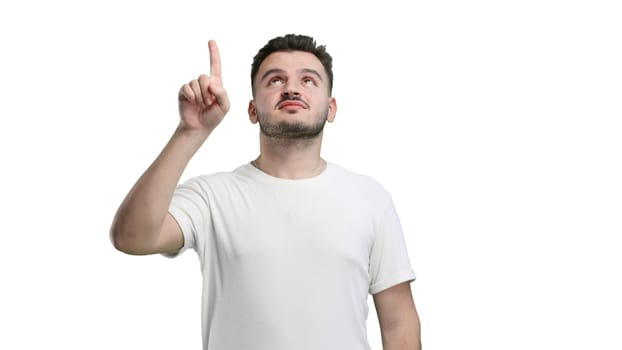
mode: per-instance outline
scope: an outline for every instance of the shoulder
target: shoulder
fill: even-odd
[[[233,184],[242,182],[249,177],[248,172],[247,165],[242,165],[231,171],[225,171],[198,175],[188,178],[180,183],[179,187],[197,188],[203,188],[220,185]]]
[[[350,181],[358,186],[367,186],[375,188],[382,191],[386,192],[385,187],[377,180],[370,176],[354,170],[348,169],[334,163],[330,163],[331,167],[332,167],[337,178],[344,180]]]
[[[386,188],[378,181],[374,178],[370,176],[354,170],[348,169],[333,163],[330,163],[333,170],[336,183],[358,193],[367,198],[384,202],[390,199],[390,194]]]

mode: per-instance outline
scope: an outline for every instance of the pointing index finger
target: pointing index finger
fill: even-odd
[[[221,78],[221,67],[220,56],[218,48],[216,42],[213,40],[209,40],[208,44],[209,48],[210,58],[210,76],[214,77]]]

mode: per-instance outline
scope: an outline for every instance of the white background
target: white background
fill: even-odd
[[[207,39],[216,39],[221,51],[224,82],[233,105],[227,117],[190,164],[183,177],[232,169],[258,155],[258,129],[248,122],[246,110],[250,96],[249,73],[252,56],[271,37],[292,32],[313,35],[333,55],[338,112],[336,121],[326,127],[323,156],[331,161],[376,178],[393,194],[418,280],[411,285],[422,323],[424,349],[622,349],[621,256],[622,162],[622,14],[613,1],[395,1],[355,2],[319,1],[297,2],[257,1],[63,1],[9,1],[0,5],[0,74],[1,230],[0,349],[200,349],[200,275],[198,259],[192,251],[173,261],[159,256],[131,257],[113,250],[107,232],[115,211],[130,187],[160,151],[178,122],[176,94],[183,83],[209,70]],[[370,296],[369,338],[374,349],[381,349],[377,321]]]

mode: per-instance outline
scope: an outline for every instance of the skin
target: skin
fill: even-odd
[[[413,300],[410,283],[405,282],[389,288],[373,295],[374,304],[377,314],[380,326],[383,348],[385,350],[421,350],[421,331],[420,320]]]
[[[324,118],[329,122],[334,121],[337,108],[336,99],[329,95],[328,77],[322,65],[314,55],[306,52],[293,51],[291,52],[277,52],[268,56],[261,64],[254,82],[254,99],[249,102],[248,112],[251,123],[269,124],[297,124],[312,127]],[[326,163],[320,156],[323,131],[317,137],[288,139],[270,137],[261,131],[260,136],[260,155],[255,162],[262,171],[276,177],[294,179],[306,178],[319,174]],[[301,101],[284,101],[285,96],[297,96]]]
[[[179,91],[179,106],[180,122],[167,144],[152,164],[137,181],[121,204],[113,220],[110,232],[113,245],[119,250],[132,255],[171,253],[177,252],[183,245],[183,235],[175,220],[168,212],[168,207],[181,176],[189,161],[223,119],[230,108],[230,102],[222,82],[220,55],[215,41],[209,41],[210,63],[210,75],[204,74],[182,86]],[[286,130],[295,125],[297,129],[312,129],[325,122],[334,122],[337,107],[336,100],[329,94],[327,74],[318,59],[313,54],[297,51],[272,53],[262,63],[254,82],[253,97],[248,106],[249,120],[267,130],[276,125]],[[314,136],[277,136],[261,131],[260,136],[260,153],[255,163],[263,172],[276,177],[291,179],[300,179],[319,175],[325,166],[325,162],[320,156],[323,131]],[[381,330],[384,350],[410,350],[421,349],[419,319],[413,301],[409,283],[402,283],[373,295]],[[297,101],[285,101],[292,96],[298,97]]]

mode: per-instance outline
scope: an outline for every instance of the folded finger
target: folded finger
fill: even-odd
[[[194,94],[189,84],[185,84],[180,88],[179,95],[179,99],[182,100],[186,100],[190,102],[194,102],[195,98]]]
[[[199,86],[202,95],[202,102],[206,105],[210,105],[211,103],[211,97],[209,92],[210,82],[210,77],[204,74],[203,74],[199,76],[198,80]]]
[[[192,90],[194,94],[194,99],[192,102],[200,106],[203,105],[202,99],[202,95],[199,83],[196,79],[191,81],[189,85]]]

